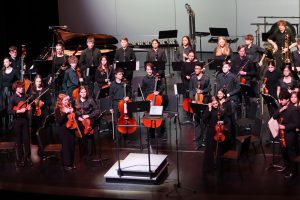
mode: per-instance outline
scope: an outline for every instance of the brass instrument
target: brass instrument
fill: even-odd
[[[283,47],[288,49],[287,52],[283,53],[282,58],[283,62],[286,63],[291,63],[291,53],[289,49],[289,42],[290,44],[289,37],[289,33],[288,35],[287,31],[285,31],[284,45],[285,46]]]

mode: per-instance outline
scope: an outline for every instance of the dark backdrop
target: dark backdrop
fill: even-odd
[[[38,1],[26,0],[18,1],[8,0],[4,1],[0,14],[1,23],[0,40],[1,67],[2,65],[3,57],[8,56],[8,46],[14,45],[18,47],[18,55],[21,55],[21,45],[26,45],[27,55],[27,59],[35,59],[42,51],[44,47],[52,43],[52,30],[49,30],[49,26],[54,25],[59,25],[58,8],[57,0],[46,0]]]

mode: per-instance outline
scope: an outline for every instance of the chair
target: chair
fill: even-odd
[[[11,153],[15,153],[16,155],[16,142],[12,141],[1,141],[0,144],[0,153],[2,153],[6,155],[7,155],[7,158],[8,160]]]
[[[249,134],[236,136],[236,139],[241,142],[243,140],[248,136],[252,137],[251,138],[251,143],[255,152],[257,153],[256,145],[258,144],[259,145],[264,156],[265,161],[266,159],[266,157],[262,142],[262,125],[263,123],[261,118],[255,118],[254,124],[251,124],[249,128],[249,132],[247,132],[251,134]]]
[[[171,133],[171,119],[174,118],[174,123],[175,123],[177,119],[179,123],[180,130],[181,132],[181,125],[179,116],[178,107],[178,96],[176,95],[171,94],[167,95],[164,95],[164,99],[166,99],[166,105],[164,111],[164,113],[165,117],[169,119],[169,129]]]
[[[48,130],[47,127],[51,127],[51,125],[53,125],[55,121],[55,117],[53,112],[52,114],[48,115],[46,119],[45,120],[44,126],[39,129],[36,134],[37,136],[39,148],[39,153],[42,157],[43,162],[44,161],[50,158],[59,158],[62,150],[62,144],[56,141],[57,139],[52,135],[54,134]]]
[[[250,145],[251,138],[250,134],[249,136],[247,136],[242,140],[240,140],[240,145],[238,145],[236,150],[230,150],[224,153],[221,157],[221,159],[222,161],[227,160],[235,160],[237,164],[240,176],[243,181],[243,178],[241,168],[239,163],[242,158],[246,158],[249,164],[250,169],[251,168],[248,154]]]

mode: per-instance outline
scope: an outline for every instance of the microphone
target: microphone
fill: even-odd
[[[50,30],[55,29],[68,29],[68,26],[64,25],[62,26],[49,26],[49,28]]]

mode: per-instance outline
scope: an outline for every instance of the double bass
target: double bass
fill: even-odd
[[[155,91],[157,91],[157,87],[158,77],[159,74],[157,73],[155,76],[155,84],[154,91],[151,93],[147,95],[146,100],[149,101],[150,101],[150,106],[161,106],[162,104],[163,99],[161,95],[157,95],[156,96]],[[143,119],[143,125],[149,128],[156,128],[160,127],[163,121],[162,119],[157,119],[153,120],[147,119]],[[142,91],[141,92],[142,94]],[[143,98],[144,100],[144,97]]]
[[[118,109],[120,113],[120,116],[117,121],[117,130],[122,134],[132,134],[136,132],[137,127],[137,123],[135,119],[134,118],[130,118],[127,111],[127,102],[132,102],[132,100],[125,101],[126,95],[126,84],[125,80],[123,84],[124,90],[124,98],[118,102]]]

